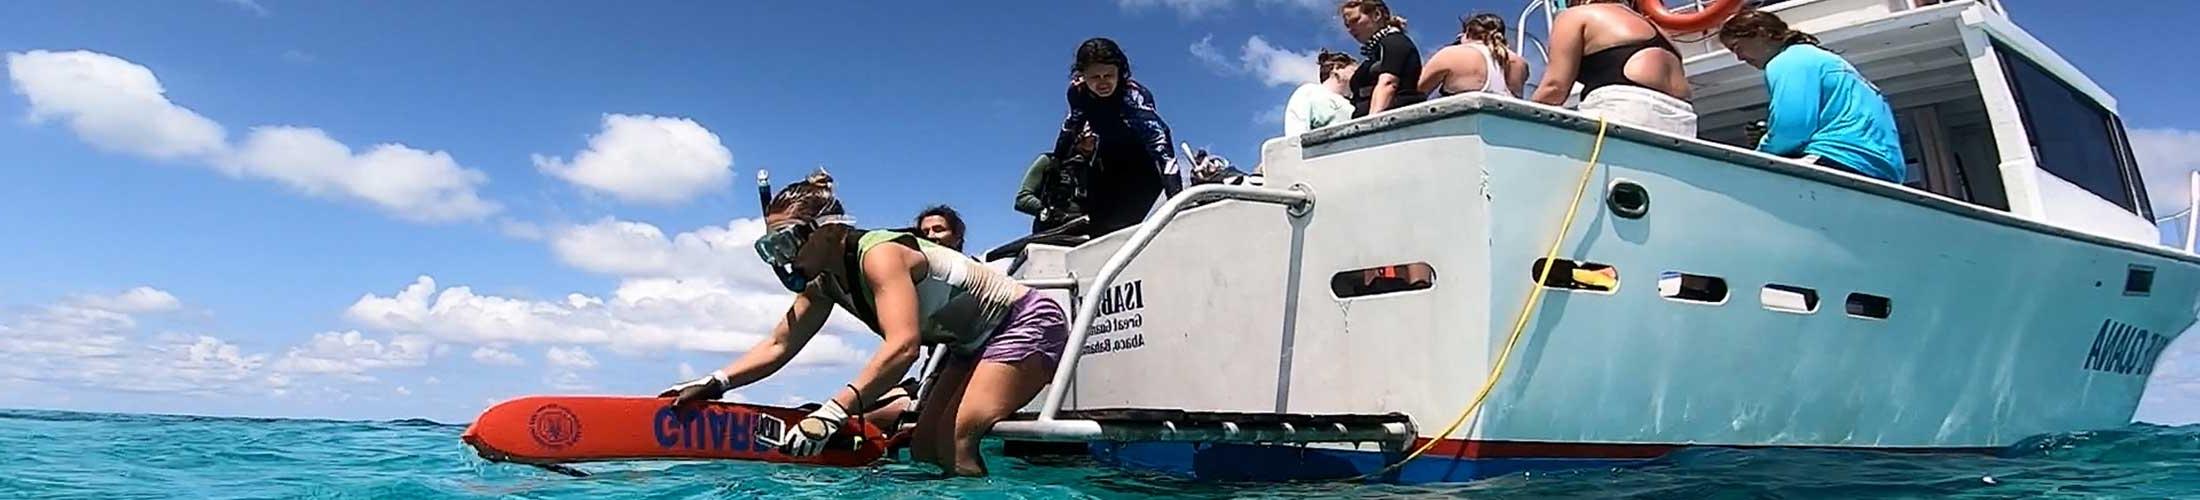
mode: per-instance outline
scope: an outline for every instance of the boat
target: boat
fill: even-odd
[[[1075,244],[1030,243],[1017,258],[1014,275],[1075,305],[1071,345],[1051,386],[1026,414],[993,429],[1013,446],[1050,443],[1115,466],[1221,480],[1365,479],[1409,483],[1468,481],[1516,472],[1626,466],[1688,447],[1797,448],[1897,452],[1993,452],[2040,434],[2119,427],[2129,423],[2159,354],[2194,321],[2200,297],[2200,256],[2163,244],[2113,98],[2072,64],[2017,26],[1998,0],[1788,0],[1763,6],[1851,61],[1888,96],[1900,122],[1911,182],[1899,185],[1738,147],[1767,103],[1761,76],[1702,33],[1678,34],[1700,117],[1700,137],[1679,137],[1506,97],[1472,94],[1437,99],[1261,145],[1261,185],[1199,185],[1167,201],[1143,225]]]

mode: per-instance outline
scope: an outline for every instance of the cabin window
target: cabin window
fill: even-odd
[[[1538,258],[1529,270],[1529,280],[1535,280],[1541,277],[1543,286],[1560,289],[1596,292],[1611,292],[1619,287],[1619,277],[1617,269],[1607,264],[1588,262],[1579,262],[1566,259],[1556,259],[1556,265],[1546,273],[1544,269],[1546,260]]]
[[[1764,307],[1770,310],[1800,314],[1812,314],[1818,309],[1819,295],[1814,289],[1780,284],[1767,284],[1760,291],[1760,301]]]
[[[2133,213],[2150,216],[2151,209],[2139,202],[2143,186],[2126,142],[2121,121],[2102,106],[2015,51],[1996,44],[2021,110],[2035,160],[2041,168]]]
[[[1861,293],[1852,293],[1847,297],[1846,308],[1846,313],[1852,317],[1867,319],[1886,320],[1891,314],[1891,299],[1883,296]]]
[[[1713,305],[1723,304],[1727,299],[1729,291],[1726,281],[1721,277],[1693,274],[1675,271],[1668,271],[1661,274],[1659,285],[1660,296],[1670,300]]]
[[[1410,263],[1344,271],[1334,274],[1330,283],[1334,295],[1339,299],[1398,293],[1433,288],[1436,274],[1432,266],[1424,262]]]

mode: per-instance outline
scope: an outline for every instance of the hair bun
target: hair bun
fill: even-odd
[[[834,178],[821,166],[814,172],[805,177],[802,182],[808,184],[823,188],[830,190],[834,187]]]

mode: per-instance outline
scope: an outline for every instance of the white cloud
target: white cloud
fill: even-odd
[[[316,61],[317,57],[310,53],[296,49],[290,49],[280,54],[283,61],[295,64],[309,64]]]
[[[16,93],[29,100],[29,119],[35,123],[59,119],[86,142],[100,149],[162,159],[173,159],[218,153],[224,149],[224,129],[212,120],[169,101],[162,86],[149,68],[112,56],[88,51],[53,52],[37,50],[6,55],[8,71]]]
[[[403,386],[397,386],[393,392],[399,396],[410,396],[412,393],[407,387]]]
[[[1188,48],[1194,58],[1203,62],[1220,75],[1249,75],[1261,81],[1264,86],[1275,87],[1279,86],[1290,87],[1317,80],[1318,65],[1315,59],[1317,51],[1292,51],[1275,46],[1258,35],[1248,37],[1235,58],[1215,47],[1210,34]]]
[[[431,376],[424,378],[423,383],[429,385],[438,385],[442,382],[438,377]]]
[[[700,279],[638,278],[625,280],[608,298],[569,293],[563,301],[544,301],[476,294],[467,286],[438,289],[432,277],[424,276],[393,296],[365,295],[345,313],[352,320],[372,328],[425,335],[449,342],[484,345],[508,343],[599,345],[627,354],[673,350],[725,353],[742,352],[764,337],[775,324],[793,298],[787,292],[733,287],[720,280]],[[849,320],[840,320],[813,340],[793,362],[797,365],[832,365],[861,363],[868,356],[831,330],[848,331]]]
[[[178,310],[182,305],[177,298],[167,292],[150,287],[140,286],[112,296],[87,296],[78,298],[76,303],[91,308],[127,314],[165,312]]]
[[[1265,7],[1286,7],[1298,9],[1318,14],[1333,16],[1337,14],[1338,6],[1341,2],[1333,0],[1258,0],[1257,3]]]
[[[592,369],[597,366],[597,362],[586,349],[577,347],[552,347],[545,350],[544,357],[547,364],[553,367],[580,370]]]
[[[1316,51],[1291,51],[1272,45],[1257,35],[1249,37],[1245,43],[1240,60],[1244,67],[1268,86],[1294,86],[1318,80],[1319,74]]]
[[[779,286],[775,274],[756,257],[752,244],[765,231],[762,219],[736,219],[723,226],[710,226],[668,237],[654,225],[606,218],[591,224],[567,227],[556,231],[551,242],[552,251],[565,263],[586,271],[628,278],[705,278],[722,280],[745,287],[776,290]]]
[[[547,237],[548,233],[541,225],[529,222],[511,219],[499,219],[498,224],[498,229],[501,234],[512,238],[529,241],[541,241]]]
[[[256,0],[220,0],[223,2],[245,10],[259,17],[268,17],[271,12]]]
[[[483,346],[474,350],[470,356],[473,360],[486,365],[507,366],[522,366],[526,362],[516,354],[491,346]]]
[[[558,371],[546,376],[544,383],[554,390],[571,392],[582,391],[592,391],[598,388],[579,374],[571,371]]]
[[[683,362],[678,365],[679,380],[692,380],[700,377],[701,375],[692,365],[686,362]]]
[[[318,128],[286,126],[256,127],[240,145],[229,146],[222,125],[168,100],[159,81],[148,68],[114,56],[89,51],[8,53],[8,71],[16,92],[30,101],[28,118],[35,123],[60,119],[82,140],[100,149],[162,160],[191,160],[233,177],[272,180],[312,196],[364,201],[402,218],[422,223],[477,219],[501,210],[497,204],[481,199],[476,189],[488,180],[484,173],[460,166],[448,153],[410,148],[400,144],[379,144],[357,154]]]
[[[1175,11],[1182,17],[1188,19],[1197,19],[1212,13],[1226,9],[1232,4],[1234,0],[1117,0],[1117,4],[1124,10],[1135,11],[1148,9],[1156,7],[1164,7]]]
[[[339,375],[358,380],[371,379],[364,372],[380,369],[416,367],[425,365],[434,343],[426,337],[414,335],[398,335],[385,342],[369,339],[357,331],[317,333],[308,343],[293,348],[272,365],[275,370],[283,373],[302,375]]]
[[[234,177],[253,177],[274,180],[312,196],[364,200],[403,218],[419,222],[439,222],[476,219],[499,211],[499,205],[481,199],[475,189],[488,180],[485,174],[459,165],[449,154],[439,151],[424,151],[397,144],[378,144],[359,154],[315,128],[272,126],[255,128],[233,154],[216,161],[215,168]]]
[[[589,138],[589,147],[569,160],[535,154],[533,161],[540,171],[583,188],[608,194],[623,201],[665,204],[684,202],[705,194],[726,189],[732,178],[732,155],[716,135],[692,120],[686,118],[609,114],[603,116],[601,132]]]
[[[52,304],[33,307],[0,318],[0,360],[0,380],[34,381],[44,385],[57,384],[117,391],[210,394],[258,384],[254,372],[264,364],[266,356],[246,353],[234,345],[213,336],[175,334],[147,335],[141,331],[141,316],[176,311],[182,302],[166,291],[140,286],[112,295],[79,294]]]
[[[2134,156],[2142,170],[2149,197],[2157,216],[2167,216],[2185,210],[2190,206],[2189,177],[2193,171],[2200,170],[2200,131],[2175,129],[2132,129],[2128,133]]]
[[[1193,44],[1188,49],[1195,59],[1207,65],[1219,74],[1228,74],[1237,72],[1241,69],[1231,62],[1229,57],[1225,55],[1213,45],[1213,35],[1209,34]]]

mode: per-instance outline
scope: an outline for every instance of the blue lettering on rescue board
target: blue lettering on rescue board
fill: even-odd
[[[2085,369],[2121,375],[2149,375],[2162,350],[2167,347],[2171,339],[2144,329],[2106,318],[2097,332],[2084,364]]]
[[[667,406],[656,413],[651,425],[657,442],[661,448],[706,451],[749,452],[762,452],[770,450],[771,446],[756,439],[753,430],[762,415],[736,407],[704,406],[691,411],[681,412]]]

